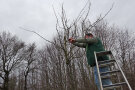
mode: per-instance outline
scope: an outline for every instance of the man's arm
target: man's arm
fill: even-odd
[[[72,44],[79,47],[86,48],[86,43],[81,43],[76,42],[72,43]]]
[[[86,43],[79,43],[74,40],[76,39],[70,38],[69,37],[69,42],[76,46],[86,48]]]
[[[87,43],[91,44],[96,43],[98,42],[97,38],[93,38],[87,39],[83,38],[85,39],[76,39],[75,42],[82,43]]]

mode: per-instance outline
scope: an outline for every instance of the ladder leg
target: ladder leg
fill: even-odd
[[[97,56],[96,56],[96,52],[94,52],[94,55],[95,55],[96,68],[95,71],[97,71],[98,79],[97,80],[99,81],[100,89],[99,90],[103,90],[102,81],[101,81],[100,71],[99,71],[99,66],[98,66]],[[96,69],[97,69],[97,70]],[[98,86],[99,87],[99,86]]]
[[[100,90],[100,85],[98,77],[97,67],[95,65],[93,69],[94,71],[94,77],[95,83],[98,89],[99,90]]]

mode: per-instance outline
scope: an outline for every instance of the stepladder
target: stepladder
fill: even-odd
[[[97,69],[98,79],[100,87],[100,90],[125,90],[124,87],[129,88],[126,90],[132,90],[132,89],[124,73],[119,64],[118,60],[115,59],[111,51],[103,51],[97,52],[95,51],[94,53],[95,57],[96,67]],[[110,84],[105,84],[104,85],[103,80],[106,80],[107,79],[111,80],[112,83]],[[99,57],[104,57],[102,56],[106,56],[110,59],[106,60],[99,60],[98,61]],[[108,69],[108,71],[102,72],[100,70],[101,68],[105,68],[106,66]]]

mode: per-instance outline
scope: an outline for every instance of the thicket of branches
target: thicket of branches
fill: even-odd
[[[90,5],[87,13],[83,16],[83,8],[82,10],[76,19],[70,22],[69,21],[66,16],[66,14],[63,8],[62,9],[61,18],[58,18],[56,14],[57,22],[56,27],[57,33],[53,40],[49,44],[45,46],[41,49],[37,49],[35,44],[31,44],[27,45],[16,37],[9,33],[3,32],[0,33],[0,90],[96,90],[96,87],[94,83],[93,72],[92,68],[88,66],[85,54],[85,49],[82,49],[69,44],[68,39],[71,37],[77,38],[80,37],[84,37],[85,32],[92,32],[95,36],[100,38],[105,46],[106,50],[111,50],[118,61],[124,72],[133,90],[135,89],[135,78],[134,80],[135,74],[135,38],[133,34],[128,31],[128,29],[123,29],[113,26],[109,26],[107,22],[102,19],[104,18],[100,16],[94,23],[91,23],[89,19],[87,19],[88,17],[89,12],[90,8]],[[124,90],[127,90],[127,88],[124,88]]]

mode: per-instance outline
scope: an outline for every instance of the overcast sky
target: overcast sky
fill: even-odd
[[[64,4],[64,8],[66,12],[69,19],[72,19],[77,16],[80,11],[84,6],[86,4],[87,0],[0,0],[0,32],[3,31],[8,31],[11,33],[16,34],[19,38],[28,43],[28,42],[33,43],[31,42],[36,42],[39,47],[45,43],[45,41],[43,40],[38,36],[32,33],[24,31],[19,28],[20,26],[28,29],[33,30],[37,32],[47,39],[51,40],[51,39],[56,32],[55,27],[56,23],[56,19],[54,14],[52,6],[55,8],[55,11],[60,13],[60,11],[62,3]],[[92,22],[93,21],[101,14],[104,15],[110,8],[113,3],[114,3],[114,6],[110,13],[104,18],[111,24],[115,24],[119,26],[120,27],[126,27],[130,30],[133,31],[135,28],[135,10],[134,12],[135,4],[135,0],[90,0],[92,5],[91,4],[91,8],[89,18]]]

